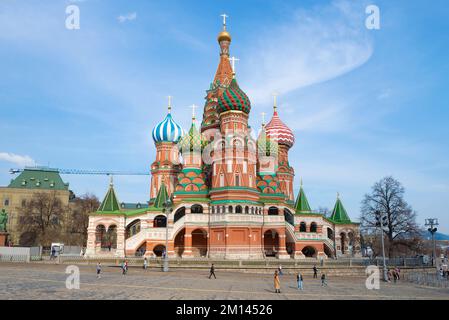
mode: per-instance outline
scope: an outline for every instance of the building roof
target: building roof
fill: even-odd
[[[293,146],[295,142],[295,138],[293,133],[291,129],[286,125],[282,121],[279,117],[276,106],[274,106],[274,110],[272,118],[266,126],[266,132],[268,137],[277,143],[285,145],[289,147],[289,148]]]
[[[164,182],[162,182],[156,198],[154,202],[153,207],[158,208],[163,208],[163,205],[167,200],[169,198],[167,190]]]
[[[249,114],[251,108],[251,104],[249,99],[245,92],[241,89],[237,83],[236,79],[234,78],[229,86],[224,90],[222,94],[219,95],[218,102],[218,112],[221,113],[233,110],[246,112],[244,113]]]
[[[111,182],[109,189],[103,201],[98,210],[100,212],[109,212],[120,211],[120,205],[114,190],[113,183]]]
[[[52,190],[68,190],[69,184],[63,182],[58,170],[44,167],[36,167],[34,168],[25,168],[16,178],[12,180],[8,187],[9,188],[29,189]]]
[[[312,210],[311,209],[307,199],[304,191],[302,186],[301,184],[300,190],[298,194],[295,205],[295,209],[296,213],[300,214],[301,213],[311,213]]]
[[[171,113],[171,108],[169,105],[169,110],[167,115],[164,120],[156,125],[152,132],[152,136],[155,143],[164,142],[172,142],[177,143],[182,136],[184,132],[181,126],[176,123],[173,119]]]
[[[337,197],[337,200],[330,219],[334,222],[339,223],[352,223],[340,199],[338,195]]]

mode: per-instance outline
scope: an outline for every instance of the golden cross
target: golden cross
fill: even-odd
[[[274,92],[273,94],[272,92],[273,100],[273,106],[275,112],[277,109],[277,99],[278,93]]]
[[[195,120],[195,109],[199,107],[194,104],[189,107],[192,108],[192,120]]]

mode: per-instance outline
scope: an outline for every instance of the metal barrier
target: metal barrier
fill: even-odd
[[[441,275],[437,274],[435,270],[435,273],[419,272],[409,272],[405,274],[404,273],[403,279],[409,282],[410,282],[421,285],[433,287],[445,288],[449,288],[449,277],[441,277]]]

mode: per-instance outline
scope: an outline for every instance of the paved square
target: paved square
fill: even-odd
[[[103,273],[101,279],[96,279],[95,266],[80,265],[80,290],[66,290],[66,280],[68,276],[65,272],[67,265],[0,263],[0,300],[15,299],[97,299],[101,300],[108,299],[208,299],[263,300],[279,299],[286,300],[311,299],[438,299],[449,300],[449,289],[424,287],[400,281],[396,284],[386,284],[381,282],[381,290],[366,290],[364,277],[329,277],[328,282],[328,287],[321,287],[320,280],[304,277],[304,291],[297,292],[294,275],[281,275],[281,294],[273,294],[273,276],[269,274],[256,274],[252,273],[216,271],[217,279],[208,279],[208,270],[185,270],[173,269],[168,273],[164,273],[159,270],[153,269],[145,271],[141,268],[131,267],[127,276],[122,276],[120,268],[103,266]]]

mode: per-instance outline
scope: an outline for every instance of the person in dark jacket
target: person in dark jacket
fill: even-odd
[[[314,279],[317,278],[317,274],[318,268],[317,270],[316,265],[314,265],[313,270],[314,273],[313,276]]]
[[[211,279],[212,274],[216,280],[216,276],[214,270],[215,272],[214,264],[212,264],[210,270],[210,272],[209,279]]]

